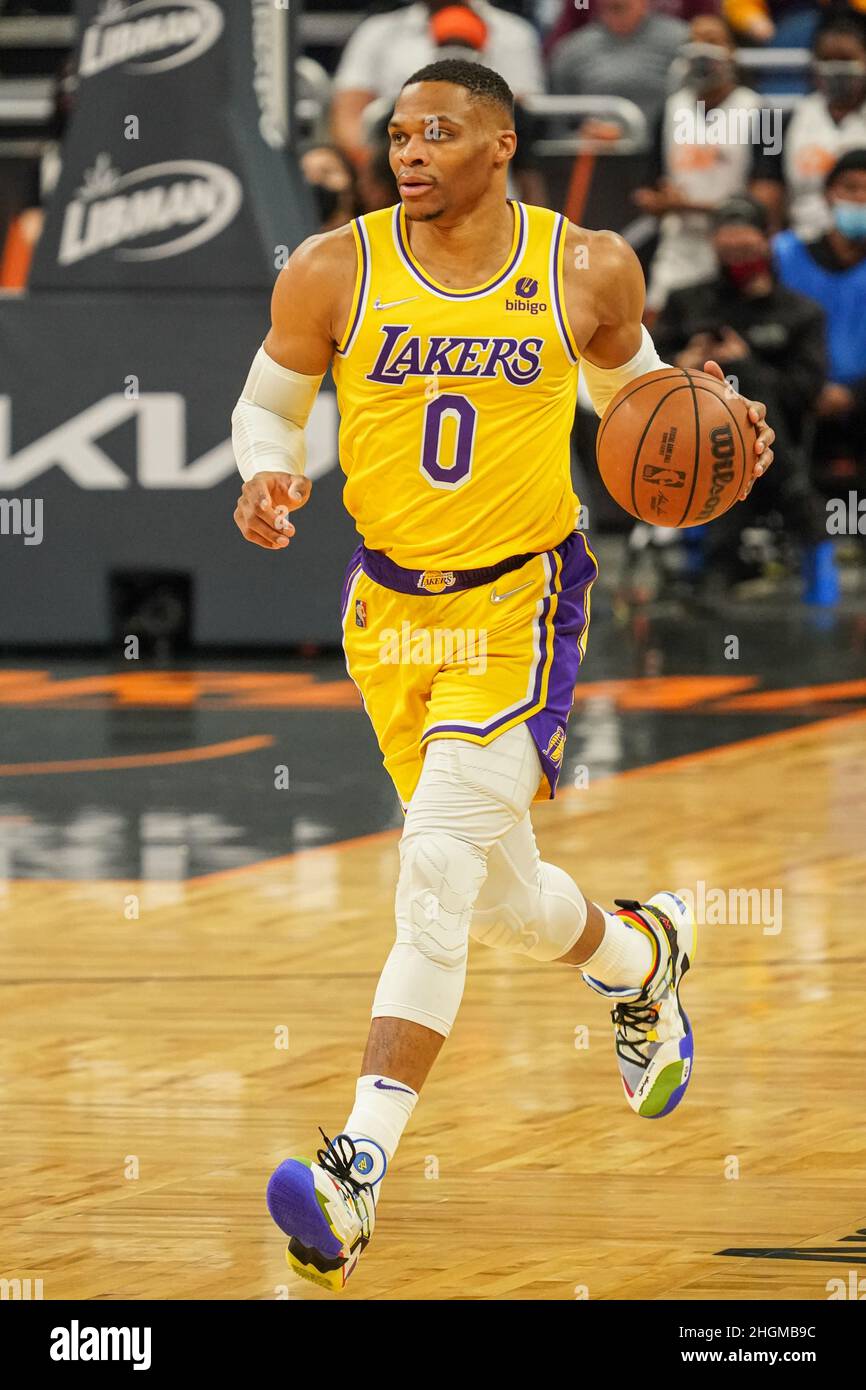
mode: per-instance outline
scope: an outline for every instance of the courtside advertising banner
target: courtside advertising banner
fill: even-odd
[[[31,289],[268,289],[284,251],[315,229],[312,207],[295,159],[284,147],[290,91],[288,10],[272,0],[79,0],[78,89],[74,113],[62,148],[62,174],[50,203],[31,278]]]

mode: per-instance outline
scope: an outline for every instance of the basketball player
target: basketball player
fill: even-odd
[[[515,150],[512,93],[497,73],[460,58],[434,63],[408,78],[390,122],[391,161],[401,201],[301,244],[276,280],[271,327],[233,415],[233,440],[244,484],[234,517],[245,538],[267,549],[284,549],[296,531],[287,514],[307,503],[311,485],[304,475],[304,428],[325,370],[332,365],[341,418],[340,463],[347,476],[344,499],[363,539],[347,567],[342,599],[344,652],[405,811],[396,897],[396,938],[378,984],[354,1105],[342,1131],[311,1160],[289,1159],[276,1168],[267,1190],[270,1213],[289,1238],[288,1263],[297,1273],[329,1288],[342,1289],[371,1238],[383,1178],[461,1002],[470,936],[486,945],[578,968],[586,984],[612,1002],[615,1048],[626,1097],[639,1116],[667,1115],[684,1096],[693,1057],[692,1031],[679,999],[679,985],[695,954],[695,923],[683,902],[667,891],[610,912],[587,900],[565,870],[540,861],[529,817],[531,802],[554,796],[577,671],[585,649],[596,561],[576,523],[578,504],[570,483],[569,448],[579,362],[598,414],[625,383],[663,366],[641,321],[645,288],[637,259],[618,235],[577,229],[555,212],[506,199],[506,170]],[[755,463],[742,495],[771,462],[773,433],[754,404]]]

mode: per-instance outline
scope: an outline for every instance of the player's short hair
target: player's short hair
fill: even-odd
[[[497,105],[513,125],[514,119],[514,96],[507,82],[496,72],[480,63],[461,58],[449,58],[433,62],[417,70],[404,82],[403,87],[422,82],[445,82],[460,86],[467,90],[473,99]]]

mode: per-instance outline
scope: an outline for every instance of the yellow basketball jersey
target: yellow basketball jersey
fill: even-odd
[[[340,464],[347,478],[343,500],[366,544],[405,568],[463,569],[491,565],[513,554],[547,551],[561,542],[575,526],[579,504],[571,485],[569,440],[576,402],[578,351],[565,316],[562,268],[566,220],[551,210],[510,201],[515,221],[512,246],[504,267],[481,287],[453,290],[434,281],[412,254],[402,205],[365,215],[352,222],[358,257],[358,271],[349,322],[332,364],[340,416]]]

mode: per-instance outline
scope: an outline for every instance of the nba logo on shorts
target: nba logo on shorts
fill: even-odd
[[[355,602],[355,623],[358,628],[366,628],[367,624],[367,616],[366,601],[363,599],[357,599]]]

